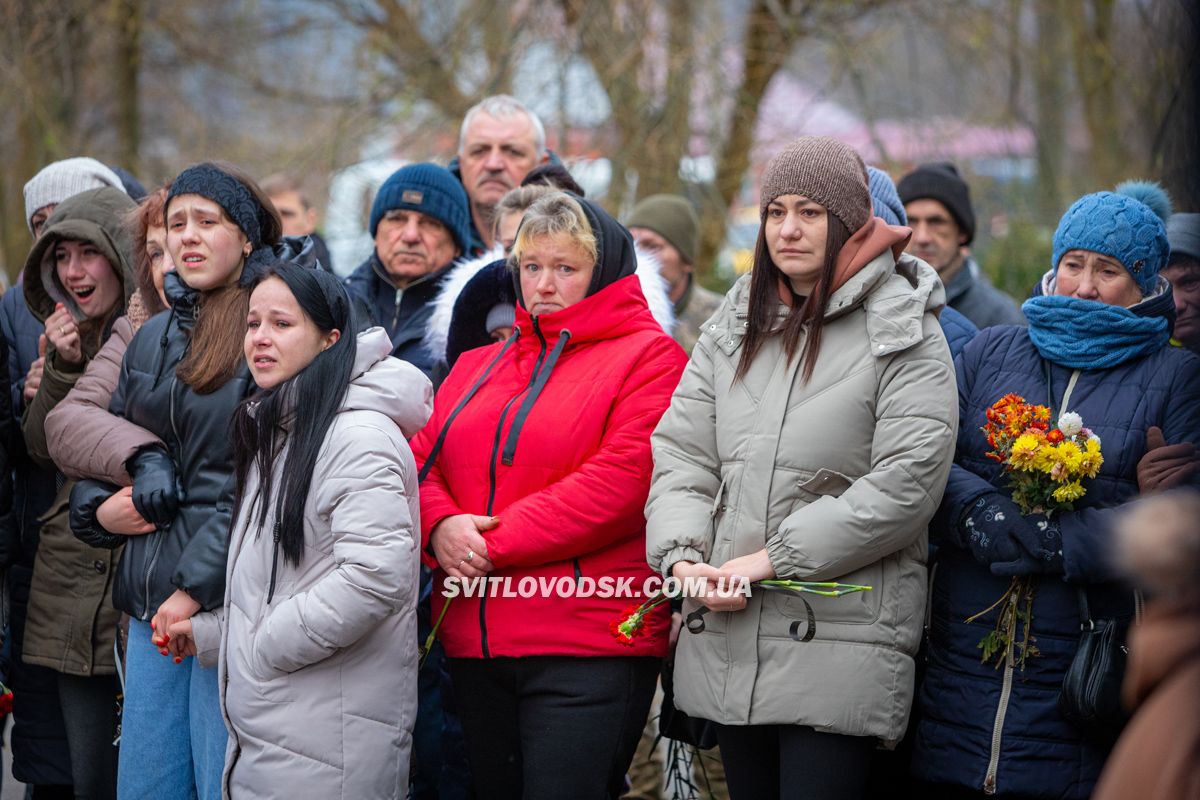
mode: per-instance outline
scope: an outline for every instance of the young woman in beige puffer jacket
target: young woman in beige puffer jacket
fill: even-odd
[[[432,410],[432,385],[416,367],[389,356],[392,346],[385,331],[374,327],[356,336],[350,298],[333,274],[284,262],[269,268],[251,293],[245,354],[258,390],[234,415],[234,444],[238,494],[230,540],[223,606],[172,626],[171,636],[190,636],[202,665],[218,661],[221,709],[230,732],[221,791],[225,798],[397,798],[405,795],[417,692],[416,607],[418,587],[419,512],[416,465],[406,440],[425,424]]]
[[[689,628],[680,635],[674,673],[676,705],[688,714],[715,722],[731,798],[862,797],[875,744],[900,740],[907,725],[926,589],[927,525],[938,505],[952,461],[957,423],[956,389],[950,355],[935,314],[944,303],[944,290],[930,266],[902,252],[911,232],[872,217],[865,166],[855,150],[831,139],[805,136],[786,148],[766,167],[760,201],[763,220],[752,274],[739,279],[716,314],[708,321],[670,406],[653,436],[654,477],[646,509],[649,564],[665,576],[709,578],[708,591],[683,602]],[[739,577],[754,582],[772,578],[865,584],[872,590],[839,598],[801,596],[752,586],[750,596],[716,589],[714,581]]]

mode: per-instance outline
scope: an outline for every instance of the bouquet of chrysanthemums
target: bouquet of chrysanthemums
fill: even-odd
[[[1056,511],[1073,510],[1073,503],[1086,494],[1081,480],[1095,477],[1103,463],[1100,438],[1084,426],[1080,415],[1069,411],[1061,414],[1055,427],[1050,426],[1050,408],[1027,403],[1023,397],[1010,393],[999,399],[986,413],[987,422],[982,430],[991,449],[985,456],[1002,464],[1009,478],[1013,502],[1026,514],[1041,514],[1047,518],[1036,523],[1045,526]],[[995,629],[984,636],[978,645],[985,663],[995,658],[999,667],[1011,655],[1023,669],[1027,657],[1039,655],[1031,632],[1034,580],[1029,576],[1013,577],[1010,588],[995,604],[970,618],[968,622],[999,609]],[[1024,636],[1015,640],[1019,622],[1024,626]]]

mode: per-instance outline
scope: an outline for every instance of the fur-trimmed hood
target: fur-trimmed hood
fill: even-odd
[[[462,260],[451,267],[434,302],[434,310],[426,330],[424,346],[436,362],[449,362],[448,349],[452,324],[482,328],[487,314],[494,305],[512,299],[498,296],[493,301],[482,304],[473,302],[468,305],[458,301],[470,299],[463,296],[469,284],[478,276],[480,280],[484,279],[480,273],[495,264],[503,264],[504,255],[500,247],[474,259]],[[673,335],[675,316],[666,281],[661,275],[658,260],[653,256],[635,247],[636,272],[652,315],[668,335]],[[486,331],[481,331],[482,338],[477,346],[483,346],[490,342]]]

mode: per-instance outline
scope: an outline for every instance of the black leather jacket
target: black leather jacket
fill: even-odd
[[[234,497],[233,459],[230,423],[235,408],[254,388],[248,369],[243,362],[233,378],[211,394],[199,395],[176,376],[176,368],[189,348],[198,295],[172,273],[167,274],[165,288],[173,307],[146,322],[132,339],[124,357],[119,383],[109,409],[160,437],[167,446],[175,466],[180,508],[172,524],[146,536],[111,536],[95,522],[94,511],[116,488],[96,481],[79,481],[72,496],[72,527],[77,536],[92,546],[126,545],[113,585],[114,606],[141,620],[150,620],[160,604],[178,588],[186,590],[206,610],[223,605],[229,525]]]

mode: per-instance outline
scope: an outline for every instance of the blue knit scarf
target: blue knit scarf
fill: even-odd
[[[1043,295],[1032,297],[1021,306],[1029,324],[1030,338],[1042,357],[1051,362],[1068,368],[1089,370],[1110,368],[1155,352],[1167,345],[1170,333],[1170,321],[1162,316],[1142,316],[1127,308],[1072,297]]]

